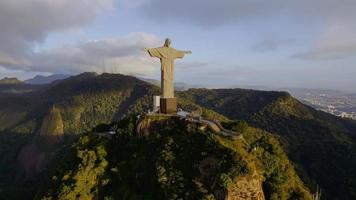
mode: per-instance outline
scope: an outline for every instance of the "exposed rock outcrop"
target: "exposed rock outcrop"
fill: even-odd
[[[235,183],[231,184],[228,190],[227,200],[263,200],[265,199],[262,187],[262,183],[263,179],[262,177],[257,175],[258,174],[255,174],[251,176],[246,176],[238,177],[238,179]]]
[[[63,122],[61,116],[60,109],[55,106],[53,106],[46,117],[44,118],[38,135],[36,135],[32,142],[22,147],[17,157],[18,175],[19,178],[25,177],[30,179],[36,175],[42,172],[46,165],[48,164],[55,154],[59,143],[62,141],[64,132]]]

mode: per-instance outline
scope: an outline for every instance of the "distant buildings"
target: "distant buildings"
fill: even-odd
[[[351,113],[341,112],[340,117],[344,118],[355,119],[356,121],[356,113],[354,112]]]
[[[339,94],[317,93],[308,92],[304,94],[300,94],[296,97],[298,98],[307,104],[317,109],[343,118],[347,118],[356,120],[356,99],[355,95]]]

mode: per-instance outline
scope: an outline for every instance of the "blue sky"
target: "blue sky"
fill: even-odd
[[[191,50],[194,54],[186,56],[183,60],[177,60],[176,81],[213,87],[227,87],[253,85],[259,85],[276,88],[292,87],[338,89],[356,91],[356,43],[355,0],[308,0],[290,1],[275,0],[271,1],[257,0],[246,1],[242,0],[197,0],[193,1],[185,0],[178,1],[164,0],[83,0],[74,1],[68,0],[2,0],[0,4],[0,27],[4,27],[0,34],[0,77],[15,76],[24,79],[39,74],[62,73],[79,73],[85,71],[108,72],[122,73],[153,78],[159,78],[159,62],[139,50],[144,47],[153,47],[161,45],[166,37],[173,39],[173,47],[182,50]]]

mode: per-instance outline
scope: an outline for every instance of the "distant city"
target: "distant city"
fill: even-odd
[[[293,96],[303,103],[310,106],[314,108],[343,118],[347,118],[351,119],[356,120],[356,92],[347,92],[339,90],[323,89],[317,89],[295,88],[274,88],[263,86],[259,86],[233,85],[228,88],[243,88],[261,90],[268,90],[287,91]]]
[[[273,88],[262,86],[250,86],[234,85],[229,88],[244,88],[260,90],[268,90],[287,91],[293,96],[303,103],[310,106],[314,108],[343,118],[347,118],[351,119],[356,120],[356,92],[347,92],[338,90],[324,89],[317,89],[295,88]]]
[[[294,96],[298,99],[304,103],[313,107],[316,109],[321,110],[328,113],[344,118],[350,118],[356,120],[356,94],[352,94],[340,91],[332,90],[305,89],[285,89],[288,91]]]

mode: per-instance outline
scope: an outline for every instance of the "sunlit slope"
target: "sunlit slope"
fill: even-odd
[[[298,168],[299,173],[308,184],[310,188],[315,189],[317,183],[323,190],[323,198],[330,199],[352,199],[356,198],[355,188],[356,188],[355,176],[356,172],[356,150],[355,145],[356,127],[354,122],[336,117],[323,112],[316,111],[312,108],[301,103],[285,92],[278,92],[260,91],[237,89],[219,89],[215,90],[199,89],[192,89],[185,92],[180,93],[180,96],[202,106],[215,111],[232,119],[243,119],[255,126],[271,132],[279,136],[279,140],[283,143],[284,148],[292,160]]]
[[[143,136],[137,133],[135,128],[136,118],[132,116],[119,122],[116,136],[110,138],[97,136],[89,133],[81,137],[77,143],[72,147],[70,154],[65,155],[50,180],[38,197],[45,199],[70,199],[74,198],[87,199],[195,199],[266,199],[311,199],[311,195],[297,176],[288,158],[275,138],[267,132],[249,127],[245,124],[241,126],[241,122],[232,122],[225,124],[233,129],[242,133],[247,139],[232,140],[215,134],[209,131],[199,131],[194,125],[175,117],[146,117],[140,120],[146,120],[144,129],[147,134]]]

